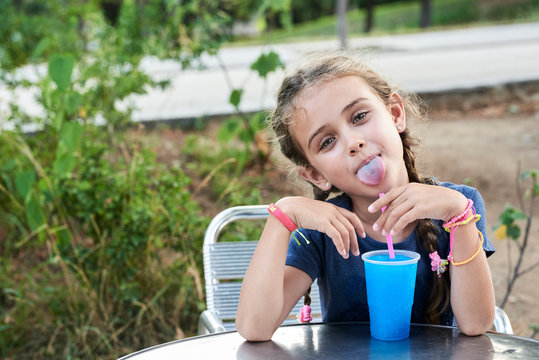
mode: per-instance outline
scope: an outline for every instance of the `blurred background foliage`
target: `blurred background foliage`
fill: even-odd
[[[264,132],[264,113],[242,114],[239,109],[244,89],[231,89],[230,102],[237,112],[223,121],[218,133],[219,144],[193,133],[183,140],[180,163],[169,164],[159,160],[142,133],[131,125],[131,108],[123,101],[131,95],[144,93],[152,87],[167,87],[167,81],[154,81],[141,69],[144,58],[174,59],[181,67],[198,66],[201,54],[215,54],[221,46],[334,37],[337,19],[334,15],[336,1],[272,0],[0,0],[0,83],[11,91],[22,88],[32,91],[44,111],[40,115],[30,114],[13,99],[1,113],[0,152],[0,357],[8,359],[79,358],[110,359],[152,345],[196,334],[198,314],[204,309],[204,287],[201,250],[204,231],[210,219],[200,206],[201,197],[221,208],[273,200],[259,190],[271,158]],[[431,26],[449,26],[478,22],[538,19],[539,1],[432,0]],[[375,8],[372,32],[412,31],[420,28],[420,1],[372,1],[349,1],[349,35],[364,34],[368,4]],[[276,53],[261,54],[251,69],[262,78],[283,66]],[[251,24],[249,35],[236,30],[239,23]],[[259,228],[251,228],[247,232],[255,234]]]

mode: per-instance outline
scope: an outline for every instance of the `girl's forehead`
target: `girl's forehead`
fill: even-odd
[[[374,97],[376,96],[372,89],[363,78],[358,75],[348,75],[342,77],[323,79],[304,88],[298,95],[298,102],[303,102],[319,95],[341,97],[343,92],[352,95],[361,93],[364,97],[370,95]]]
[[[301,112],[307,113],[321,107],[325,108],[332,107],[340,111],[340,108],[348,104],[352,100],[360,97],[368,99],[373,101],[380,100],[378,96],[367,83],[364,79],[359,76],[351,75],[323,80],[308,86],[301,91],[298,95],[295,102],[295,106],[296,113]]]

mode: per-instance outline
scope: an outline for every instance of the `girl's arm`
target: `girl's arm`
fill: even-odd
[[[495,296],[490,271],[485,253],[481,247],[478,255],[472,260],[466,264],[457,266],[449,265],[451,281],[451,305],[460,331],[467,335],[478,335],[487,331],[493,325],[495,310]],[[475,222],[460,226],[455,232],[454,237],[453,257],[455,262],[462,262],[470,258],[482,245]]]
[[[240,296],[236,320],[236,327],[240,335],[251,341],[261,341],[270,340],[273,334],[311,284],[313,280],[306,273],[296,268],[285,266],[285,262],[290,233],[275,217],[270,215],[266,223],[265,227],[243,281]]]
[[[369,206],[369,211],[373,213],[387,205],[387,209],[375,223],[381,231],[397,233],[405,228],[408,224],[419,219],[429,218],[447,221],[460,214],[467,207],[467,199],[459,191],[440,186],[412,183],[393,189]],[[485,253],[481,247],[477,256],[466,264],[457,266],[450,264],[451,288],[451,305],[460,330],[466,335],[476,335],[486,332],[493,324],[495,309],[494,291],[490,272]],[[470,258],[480,247],[480,239],[475,222],[464,225],[460,225],[454,234],[454,240],[453,253],[454,261],[458,263]]]
[[[236,320],[236,327],[239,333],[248,340],[255,341],[269,340],[275,331],[289,314],[294,306],[312,283],[311,277],[301,270],[285,265],[290,235],[290,231],[274,216],[270,215],[267,220],[266,224],[243,281]],[[328,234],[332,239],[338,251],[346,258],[351,250],[355,255],[359,255],[356,231],[364,237],[365,235],[362,225],[356,215],[344,209],[339,208],[331,204],[302,197],[289,197],[279,200],[276,204],[298,227],[317,230]]]

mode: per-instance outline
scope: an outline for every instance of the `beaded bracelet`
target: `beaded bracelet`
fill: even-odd
[[[473,207],[473,202],[471,199],[467,199],[467,205],[464,211],[459,215],[453,218],[449,221],[444,223],[443,226],[445,228],[452,226],[455,222],[457,222],[467,216],[470,210],[475,214],[475,210]]]
[[[472,213],[470,216],[461,221],[453,223],[451,226],[447,226],[443,228],[448,232],[451,232],[453,228],[454,229],[458,228],[458,226],[467,224],[473,221],[474,222],[478,222],[481,217],[481,215]]]
[[[472,256],[465,260],[460,262],[455,262],[452,253],[454,241],[454,233],[459,226],[467,224],[471,222],[478,222],[482,215],[476,213],[472,200],[468,199],[468,202],[466,208],[462,213],[443,224],[443,228],[450,233],[450,250],[447,259],[441,259],[436,251],[428,255],[431,259],[431,267],[436,273],[439,278],[446,270],[449,263],[456,266],[464,265],[472,261],[479,253],[482,248],[484,240],[483,234],[478,229],[478,233],[481,240],[479,246]]]
[[[451,263],[452,261],[452,252],[454,241],[454,233],[459,226],[462,225],[470,223],[472,221],[476,222],[480,220],[480,215],[475,214],[475,209],[472,208],[472,215],[471,215],[467,218],[461,221],[457,222],[453,222],[450,226],[446,227],[444,225],[444,229],[450,233],[450,250],[448,255],[448,259]]]
[[[273,203],[268,206],[268,211],[273,215],[290,231],[292,236],[298,245],[301,246],[301,244],[295,235],[296,232],[299,233],[306,243],[309,244],[309,240],[305,236],[297,227],[293,221],[285,214]]]

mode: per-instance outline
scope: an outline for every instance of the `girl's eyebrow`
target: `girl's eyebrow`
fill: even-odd
[[[369,101],[369,99],[364,97],[360,97],[353,100],[348,104],[341,110],[341,114],[343,114],[350,110],[352,107],[359,103]],[[315,137],[323,131],[326,127],[326,125],[324,125],[319,128],[309,137],[308,144],[308,148],[310,148],[312,142]]]
[[[311,144],[314,138],[323,131],[326,127],[326,125],[324,125],[319,128],[309,137],[308,144],[308,148],[312,147],[311,146]]]
[[[364,97],[360,97],[353,100],[347,105],[342,109],[341,114],[343,114],[350,110],[350,109],[358,103],[365,102],[369,101],[369,99]]]

